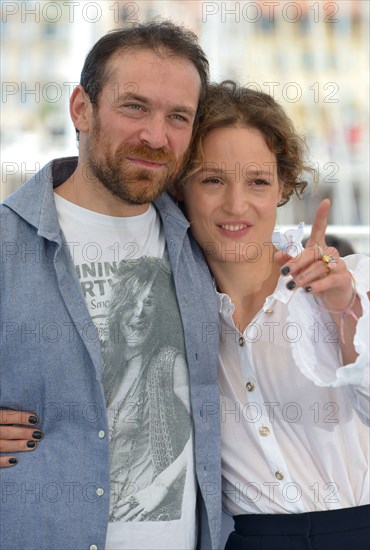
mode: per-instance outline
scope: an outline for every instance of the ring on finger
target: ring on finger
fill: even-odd
[[[322,255],[322,256],[319,261],[321,261],[325,264],[326,270],[326,275],[327,275],[337,267],[338,261],[337,259],[330,255]]]

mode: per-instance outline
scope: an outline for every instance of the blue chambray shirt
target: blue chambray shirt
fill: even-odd
[[[109,473],[108,430],[104,395],[101,381],[102,359],[99,338],[88,312],[69,250],[59,227],[52,189],[67,179],[75,169],[78,160],[74,157],[52,161],[1,205],[1,382],[0,407],[33,411],[39,415],[44,438],[35,452],[21,453],[16,467],[0,470],[0,547],[9,550],[103,550],[105,545],[109,505]],[[196,470],[199,489],[199,548],[219,549],[221,506],[219,399],[216,376],[218,357],[219,326],[217,303],[208,269],[198,248],[188,235],[189,224],[181,212],[168,196],[163,195],[155,204],[162,218],[183,325],[190,380],[190,388],[194,428]]]

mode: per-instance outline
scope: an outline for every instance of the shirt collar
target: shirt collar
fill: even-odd
[[[272,244],[279,250],[281,250],[293,257],[297,257],[303,250],[301,242],[303,238],[304,228],[304,223],[302,222],[295,228],[289,228],[283,232],[277,229],[274,230],[272,237]],[[280,276],[276,287],[273,293],[265,299],[262,309],[265,313],[273,310],[275,304],[278,302],[286,304],[291,300],[295,292],[287,289],[286,284],[292,277]],[[213,278],[213,285],[219,302],[219,313],[225,315],[233,315],[235,307],[228,294],[224,293],[218,292],[215,280]]]

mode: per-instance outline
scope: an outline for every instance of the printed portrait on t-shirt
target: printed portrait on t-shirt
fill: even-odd
[[[110,432],[111,478],[110,521],[168,521],[180,518],[190,442],[189,390],[181,321],[170,269],[164,259],[144,256],[139,259],[121,262],[113,280],[109,311],[106,322],[105,339],[102,347],[104,364],[103,383],[107,404]]]

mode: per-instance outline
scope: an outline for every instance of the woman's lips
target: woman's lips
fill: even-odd
[[[248,233],[252,226],[249,222],[226,222],[225,223],[217,224],[217,227],[220,233],[228,237],[235,238],[239,238],[244,236]]]

